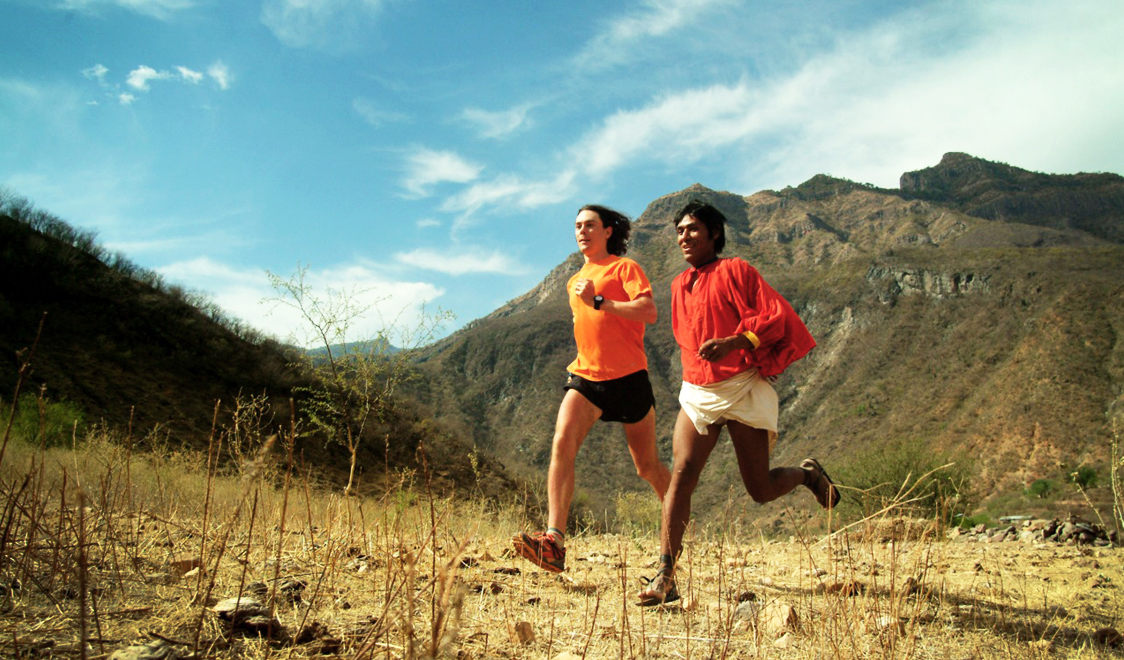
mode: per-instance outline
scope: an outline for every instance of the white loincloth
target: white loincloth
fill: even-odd
[[[679,398],[683,410],[688,416],[699,433],[705,435],[709,426],[733,420],[754,428],[767,430],[769,434],[769,452],[773,450],[777,437],[778,397],[771,383],[758,376],[757,370],[749,370],[723,381],[704,386],[683,382]]]

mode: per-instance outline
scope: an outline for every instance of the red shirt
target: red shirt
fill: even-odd
[[[738,258],[723,258],[697,268],[691,267],[676,277],[672,284],[672,322],[674,335],[680,347],[684,381],[698,385],[707,385],[722,381],[750,369],[756,369],[763,377],[778,375],[815,346],[815,341],[791,305],[766,282],[752,266]],[[753,350],[734,350],[720,361],[710,362],[698,357],[698,348],[707,340],[748,332],[756,336],[759,345]]]

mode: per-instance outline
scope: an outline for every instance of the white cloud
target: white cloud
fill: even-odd
[[[137,98],[133,95],[128,93],[122,93],[117,96],[120,105],[129,105],[135,102]]]
[[[184,66],[176,66],[174,73],[170,71],[159,71],[147,65],[141,65],[129,72],[125,84],[137,91],[150,91],[150,81],[178,81],[189,84],[198,85],[206,77],[203,73]],[[220,89],[227,90],[230,84],[230,75],[228,69],[220,60],[209,66],[206,76],[210,77]],[[129,104],[136,99],[132,95],[121,95],[122,102],[128,96]],[[87,74],[88,78],[99,72],[95,66],[91,74]],[[100,75],[104,76],[105,71],[103,66]]]
[[[509,254],[498,252],[487,253],[475,248],[458,247],[442,252],[431,249],[420,249],[395,255],[395,260],[406,265],[456,276],[481,273],[494,273],[512,275],[526,272],[526,267],[512,259]]]
[[[117,7],[162,20],[170,18],[173,13],[189,9],[195,5],[194,0],[58,0],[54,6],[67,11],[81,11],[92,12],[103,7]]]
[[[527,115],[532,106],[528,103],[505,111],[488,111],[476,108],[469,108],[464,110],[461,116],[464,121],[477,128],[481,137],[489,139],[502,138],[531,126]]]
[[[424,218],[417,221],[416,225],[419,229],[432,227],[436,227],[441,226],[441,222],[435,219],[431,218]]]
[[[1081,11],[1069,5],[1038,2],[979,6],[972,3],[938,5],[944,13],[913,11],[855,34],[841,36],[834,50],[815,56],[790,75],[762,81],[744,79],[660,96],[644,107],[616,112],[572,146],[569,157],[582,164],[582,173],[602,177],[640,163],[662,162],[672,169],[690,170],[707,165],[731,177],[740,171],[743,185],[793,185],[820,171],[892,187],[901,172],[935,163],[944,151],[959,150],[1032,168],[1061,151],[1087,150],[1100,141],[1124,152],[1124,120],[1116,110],[1124,105],[1124,51],[1118,47],[1118,35],[1124,32],[1124,13],[1104,4]]]
[[[1118,35],[1124,33],[1124,12],[1111,2],[1065,5],[1045,0],[980,4],[962,0],[906,11],[851,33],[842,33],[828,50],[805,56],[790,69],[759,79],[743,73],[739,79],[661,94],[641,106],[615,112],[559,153],[558,175],[537,179],[510,172],[477,181],[445,199],[439,210],[460,215],[453,223],[454,234],[486,208],[529,209],[565,201],[594,181],[605,181],[640,168],[684,173],[684,178],[747,192],[798,184],[818,172],[894,188],[900,173],[936,163],[945,151],[965,151],[981,157],[1047,171],[1124,171],[1124,75],[1124,50],[1118,47]],[[657,34],[660,29],[617,29],[618,36]]]
[[[454,234],[473,223],[475,214],[486,206],[504,206],[523,211],[566,201],[576,195],[575,174],[572,170],[564,170],[551,180],[526,180],[514,175],[502,175],[492,180],[475,184],[446,199],[440,207],[442,211],[458,214],[453,226]]]
[[[141,91],[147,91],[149,88],[148,83],[153,80],[165,80],[172,77],[170,73],[166,72],[159,72],[148,66],[144,65],[140,65],[128,74],[126,82],[129,86]]]
[[[193,84],[197,84],[201,82],[203,78],[203,74],[192,70],[182,66],[177,66],[176,69],[179,73],[181,78],[186,82]]]
[[[357,98],[352,101],[352,109],[369,124],[377,128],[387,123],[407,122],[411,118],[406,114],[384,109],[376,102],[372,100],[364,98]]]
[[[334,51],[351,49],[359,43],[380,12],[386,0],[264,0],[259,18],[273,33],[277,39],[287,46],[295,48],[312,48]]]
[[[337,307],[341,304],[365,311],[349,323],[340,335],[332,338],[333,342],[348,342],[373,338],[381,332],[389,332],[392,342],[400,346],[410,341],[409,334],[433,314],[426,307],[444,295],[445,290],[427,282],[388,278],[365,264],[339,264],[322,269],[307,268],[303,280],[312,296]],[[298,310],[278,300],[282,295],[271,286],[267,273],[263,270],[234,267],[206,256],[169,264],[156,270],[170,282],[207,294],[220,308],[256,328],[280,339],[306,347],[319,346],[319,338],[310,331]],[[278,273],[287,280],[292,274]]]
[[[465,183],[475,180],[483,168],[479,165],[468,161],[453,152],[432,150],[425,148],[418,148],[406,158],[406,176],[402,184],[412,197],[428,197],[430,187],[442,182]]]
[[[231,83],[231,76],[227,67],[222,61],[217,61],[208,68],[207,73],[215,82],[221,90],[227,90]]]
[[[702,89],[688,91],[658,99],[647,107],[636,110],[618,112],[604,121],[602,126],[581,139],[571,151],[573,160],[582,163],[582,173],[592,176],[602,176],[642,158],[695,160],[706,155],[705,150],[729,145],[743,137],[756,126],[776,128],[769,120],[783,119],[783,113],[764,112],[754,103],[761,95],[754,93],[746,81],[733,85],[717,85]]]
[[[698,20],[706,12],[715,7],[730,4],[736,0],[643,0],[638,9],[619,16],[611,21],[587,43],[574,59],[575,64],[583,68],[601,68],[622,63],[633,56],[639,43],[647,39],[667,36],[674,30]]]
[[[109,70],[103,65],[99,63],[82,71],[82,74],[87,78],[93,80],[97,80],[99,83],[104,85],[105,81],[105,77]]]

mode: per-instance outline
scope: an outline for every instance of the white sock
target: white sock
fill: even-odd
[[[555,540],[555,545],[560,548],[565,548],[565,534],[560,530],[556,528],[552,527],[548,527],[547,532],[553,536]]]

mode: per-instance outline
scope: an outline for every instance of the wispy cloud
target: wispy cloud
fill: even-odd
[[[130,71],[126,79],[126,84],[136,90],[141,91],[150,91],[149,83],[153,81],[177,81],[192,84],[198,84],[204,79],[204,74],[182,66],[176,66],[174,71],[158,71],[146,65],[141,65]],[[210,68],[210,75],[222,89],[226,89],[228,84],[228,75],[225,68],[220,62]]]
[[[675,30],[702,18],[708,10],[718,6],[734,4],[736,0],[643,0],[637,9],[618,16],[607,23],[583,48],[574,58],[574,64],[582,68],[604,68],[628,61],[634,55],[639,43],[647,39],[667,36]]]
[[[380,13],[387,0],[263,0],[260,16],[262,23],[268,27],[279,41],[292,48],[311,48],[332,51],[348,50],[356,46]]]
[[[489,111],[477,108],[469,108],[464,110],[461,116],[462,120],[477,129],[480,137],[488,139],[502,138],[528,128],[531,124],[528,114],[532,107],[532,104],[524,104],[505,111]]]
[[[408,341],[410,333],[433,312],[426,307],[444,295],[444,289],[428,282],[388,277],[367,265],[359,264],[338,264],[322,268],[308,268],[303,276],[310,295],[324,301],[344,302],[363,313],[340,330],[346,331],[331,340],[342,342],[366,340],[387,332],[392,342],[400,345]],[[298,311],[286,303],[283,296],[271,286],[265,270],[232,266],[207,256],[167,264],[156,271],[173,283],[191,282],[194,289],[204,292],[224,311],[275,337],[306,347],[316,347],[321,339],[310,330]],[[293,274],[277,273],[287,280]]]
[[[460,214],[454,224],[454,230],[470,224],[474,215],[484,207],[507,205],[520,210],[526,210],[561,202],[571,198],[576,192],[574,185],[575,173],[570,170],[564,170],[551,180],[527,180],[515,175],[505,174],[488,181],[477,183],[447,198],[441,205],[442,211]]]
[[[582,159],[582,173],[601,178],[643,162],[660,162],[679,170],[718,162],[726,172],[742,171],[745,185],[796,183],[820,171],[893,186],[900,172],[934,162],[946,150],[967,150],[981,156],[1033,166],[1048,150],[1069,149],[1074,141],[1085,146],[1110,134],[1115,145],[1124,141],[1124,121],[1107,109],[1124,106],[1124,55],[1116,36],[1124,31],[1124,12],[1076,10],[1047,2],[978,6],[967,3],[948,13],[911,12],[838,40],[836,48],[812,58],[789,75],[766,80],[743,79],[659,96],[643,107],[616,112],[574,144],[570,157]],[[973,15],[970,35],[960,34],[967,12]]]
[[[425,148],[418,148],[406,157],[406,175],[402,183],[411,197],[419,198],[429,196],[431,186],[444,182],[466,183],[476,179],[484,167],[473,163],[450,151],[438,151]]]
[[[163,20],[169,19],[174,13],[192,8],[195,4],[194,0],[54,0],[54,7],[70,11],[77,11],[92,12],[105,7],[115,7],[133,11],[140,14]]]
[[[126,84],[135,89],[146,92],[149,88],[149,82],[153,80],[166,80],[171,78],[172,74],[165,72],[159,72],[145,65],[140,65],[129,73],[126,79]]]
[[[376,128],[388,123],[397,123],[410,121],[410,117],[404,113],[388,110],[382,107],[375,101],[365,98],[355,98],[352,102],[352,108],[364,121]]]
[[[193,84],[199,84],[205,75],[182,66],[177,66],[176,69],[183,81]]]
[[[445,199],[440,206],[440,211],[456,214],[451,231],[454,237],[466,228],[478,222],[480,213],[490,208],[499,212],[524,211],[564,202],[573,198],[578,190],[575,171],[565,169],[551,179],[529,180],[515,175],[505,174],[488,181],[476,183]]]
[[[230,87],[232,80],[228,67],[221,61],[217,61],[208,68],[207,73],[210,77],[221,90],[226,90]]]
[[[104,85],[105,81],[105,77],[109,70],[103,65],[99,63],[82,71],[83,76],[89,79],[98,81],[99,83]]]
[[[620,111],[603,121],[602,125],[582,138],[571,150],[572,158],[582,163],[582,173],[596,178],[631,164],[641,158],[655,158],[675,161],[696,160],[708,155],[705,150],[732,144],[757,127],[777,126],[768,120],[769,110],[754,102],[762,95],[754,93],[749,83],[742,82],[734,85],[717,85],[702,89],[690,90],[658,99],[649,105],[636,110]],[[782,113],[774,119],[784,118]]]
[[[510,254],[498,252],[488,253],[482,250],[460,246],[444,251],[429,249],[420,249],[395,255],[395,260],[401,264],[457,276],[469,274],[490,273],[513,275],[521,274],[527,271],[526,266],[511,258]]]

